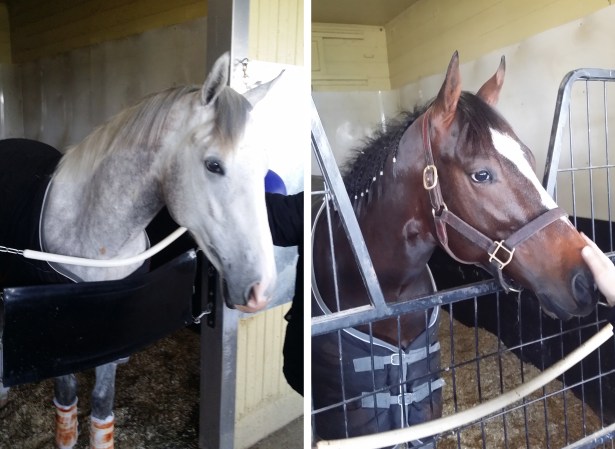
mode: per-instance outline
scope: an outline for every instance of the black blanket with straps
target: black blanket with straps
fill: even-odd
[[[92,282],[8,288],[3,290],[4,320],[4,331],[2,337],[3,353],[3,383],[7,386],[40,380],[91,368],[126,357],[165,336],[193,322],[193,299],[195,279],[197,272],[197,253],[191,250],[153,271],[115,281]]]
[[[338,333],[327,334],[312,338],[312,365],[314,408],[319,409],[342,403],[350,398],[360,398],[347,403],[345,407],[337,406],[315,414],[315,429],[319,438],[334,439],[371,434],[405,427],[430,420],[432,408],[441,402],[443,381],[440,377],[440,346],[438,340],[439,318],[439,307],[433,311],[429,327],[416,338],[407,348],[401,349],[353,329],[347,329]],[[430,447],[430,442],[410,442],[411,447]],[[340,376],[340,348],[342,360],[341,369],[344,376]]]

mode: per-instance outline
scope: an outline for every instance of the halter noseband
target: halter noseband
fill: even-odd
[[[429,195],[433,214],[437,237],[441,245],[451,257],[459,262],[466,264],[475,263],[460,259],[452,251],[448,245],[447,224],[453,228],[471,242],[489,254],[489,262],[496,272],[499,283],[506,292],[519,290],[512,287],[503,277],[502,270],[512,261],[516,248],[529,238],[555,221],[562,217],[567,217],[567,213],[560,207],[548,210],[523,226],[505,240],[495,241],[489,238],[449,210],[443,198],[438,180],[438,171],[434,161],[429,133],[429,126],[428,115],[432,109],[428,109],[422,117],[422,136],[426,165],[423,171],[423,186]]]

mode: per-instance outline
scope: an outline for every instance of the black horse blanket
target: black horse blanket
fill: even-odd
[[[313,338],[312,347],[313,399],[315,408],[325,408],[334,404],[340,404],[349,398],[362,398],[347,403],[346,409],[338,406],[316,414],[315,419],[316,432],[320,438],[329,439],[346,438],[346,431],[352,437],[397,429],[424,422],[430,419],[432,407],[441,402],[443,381],[440,377],[440,348],[437,338],[439,326],[439,311],[435,308],[429,328],[418,336],[401,354],[398,348],[376,338],[371,337],[353,328],[340,332],[341,342],[343,380],[340,375],[340,340],[337,333],[326,334]],[[411,442],[410,447],[424,447],[424,442]]]
[[[52,175],[61,157],[61,153],[47,144],[27,139],[7,139],[0,141],[0,245],[21,250],[26,249],[41,250],[39,231],[41,210],[46,190]],[[70,281],[52,269],[47,262],[29,260],[19,255],[0,253],[0,289],[11,286],[25,286],[55,283],[65,283]]]
[[[193,310],[201,310],[193,305],[193,292],[200,289],[196,253],[185,249],[194,247],[194,242],[186,235],[160,256],[156,269],[149,273],[150,263],[146,262],[127,278],[113,281],[73,283],[70,279],[55,271],[47,262],[30,260],[18,255],[0,252],[0,296],[3,300],[0,309],[0,321],[4,351],[0,372],[5,387],[84,370],[125,357],[193,321]],[[0,245],[11,248],[41,250],[40,224],[46,191],[62,154],[49,145],[25,139],[0,140]],[[165,236],[177,226],[164,210],[150,226],[154,235]],[[170,261],[174,254],[181,254]]]

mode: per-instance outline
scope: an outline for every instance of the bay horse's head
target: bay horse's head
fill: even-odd
[[[423,116],[415,122],[415,132],[421,132],[423,144],[423,185],[428,192],[427,199],[433,237],[456,259],[485,266],[508,289],[507,277],[535,293],[547,314],[563,319],[589,314],[597,302],[593,278],[581,255],[585,243],[581,236],[541,185],[534,171],[535,160],[529,149],[522,143],[508,123],[492,107],[497,103],[504,76],[505,66],[503,57],[497,72],[479,90],[476,95],[461,91],[458,56],[455,52],[449,65],[444,82],[436,98]]]
[[[175,110],[175,141],[170,144],[169,158],[161,174],[166,205],[177,223],[189,229],[198,244],[225,280],[224,296],[227,306],[250,312],[263,309],[272,293],[276,276],[272,239],[269,228],[265,201],[264,180],[267,170],[265,141],[251,117],[253,108],[264,96],[273,82],[264,84],[242,95],[228,87],[229,57],[227,53],[217,60],[203,86],[187,96],[186,102]]]

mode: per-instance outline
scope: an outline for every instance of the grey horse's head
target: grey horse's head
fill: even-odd
[[[189,229],[198,244],[225,280],[225,299],[228,306],[251,312],[262,309],[268,301],[274,288],[276,273],[272,243],[265,202],[264,179],[267,169],[264,137],[253,123],[252,110],[267,92],[273,81],[241,95],[227,86],[229,67],[229,55],[225,54],[217,60],[204,85],[186,98],[189,106],[178,107],[173,126],[177,127],[175,141],[163,143],[171,149],[162,174],[162,188],[167,207],[177,223]]]

